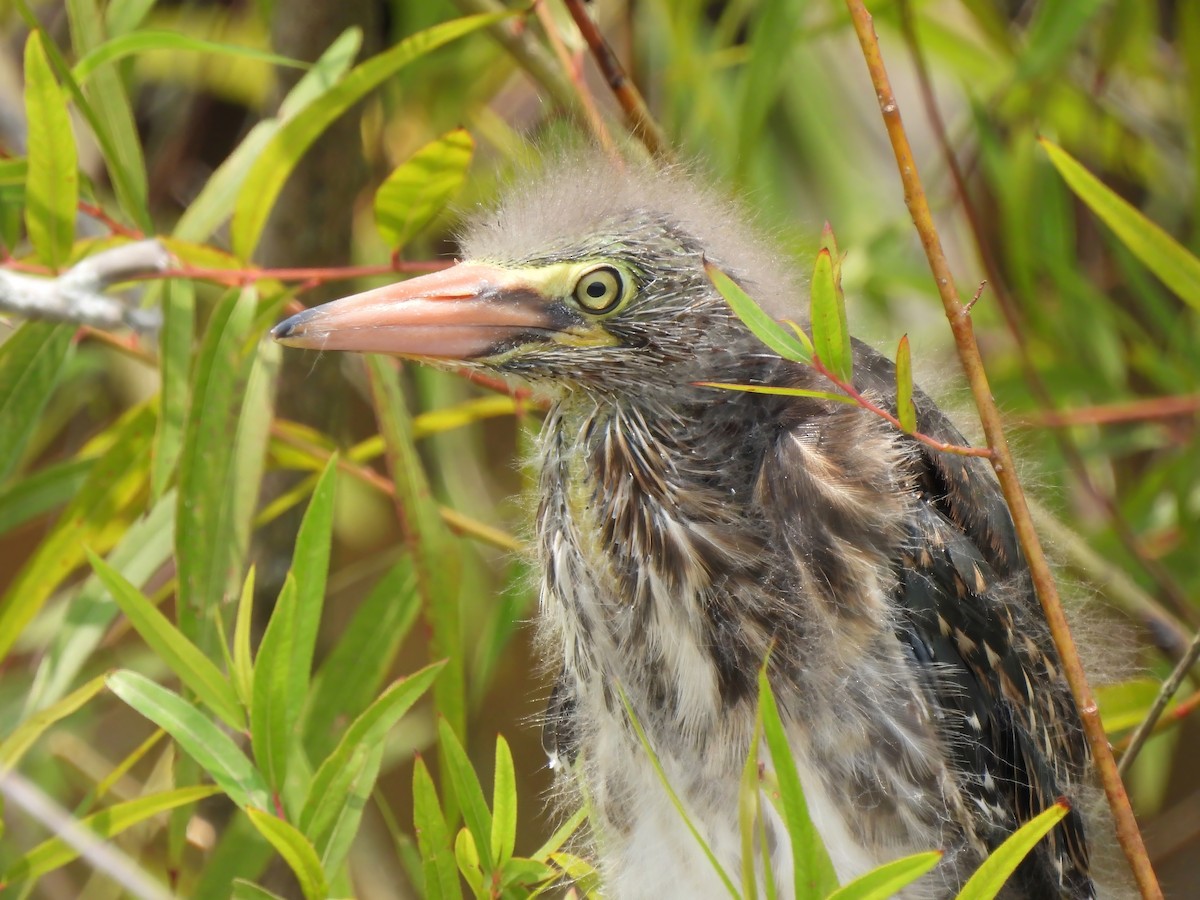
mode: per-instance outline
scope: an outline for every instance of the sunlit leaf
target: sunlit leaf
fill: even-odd
[[[942,858],[941,851],[930,851],[893,860],[866,873],[830,894],[826,900],[887,900],[934,868]]]
[[[25,215],[29,236],[41,260],[53,269],[61,266],[68,258],[74,239],[78,184],[76,145],[67,108],[67,98],[56,81],[44,49],[41,32],[35,31],[28,36],[25,52],[25,109],[27,124],[28,163]]]
[[[997,896],[1007,880],[1038,842],[1069,813],[1070,809],[1065,801],[1060,801],[1024,824],[989,855],[960,891],[956,900],[992,900]]]
[[[849,383],[852,379],[852,351],[846,313],[844,297],[834,278],[832,257],[828,249],[822,249],[818,254],[810,287],[811,302],[812,339],[815,352],[823,365],[843,382]]]
[[[35,741],[51,726],[79,709],[94,697],[105,685],[104,675],[93,679],[57,702],[25,718],[0,743],[0,773],[16,766]]]
[[[413,777],[413,809],[414,829],[420,852],[424,882],[423,895],[431,900],[458,900],[461,894],[449,829],[438,801],[436,789],[423,760],[419,756],[415,761]]]
[[[306,900],[325,900],[329,895],[325,876],[315,849],[294,826],[260,809],[246,809],[246,814],[257,829],[275,848],[294,873]]]
[[[512,857],[515,845],[517,822],[517,796],[514,765],[510,749],[503,736],[498,734],[496,744],[492,812],[491,851],[495,863],[501,866]]]
[[[461,188],[474,151],[474,141],[465,129],[455,129],[425,145],[392,172],[376,192],[374,206],[376,224],[385,242],[394,250],[401,248],[424,229]]]
[[[77,62],[72,71],[74,79],[82,86],[99,68],[131,56],[152,51],[188,52],[203,53],[211,57],[231,56],[245,58],[287,68],[307,68],[308,64],[298,60],[249,47],[206,40],[178,32],[146,30],[141,30],[111,38],[93,49]]]
[[[908,336],[904,334],[899,342],[895,361],[897,396],[897,418],[903,430],[911,434],[917,430],[917,416],[913,398],[914,389],[910,346]]]
[[[812,358],[811,348],[805,346],[796,335],[773,319],[754,302],[736,282],[718,268],[706,262],[705,269],[709,279],[734,312],[754,335],[772,350],[784,358],[804,363],[810,363]]]

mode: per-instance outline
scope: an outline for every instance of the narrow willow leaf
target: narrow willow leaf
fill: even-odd
[[[515,846],[518,802],[513,759],[508,745],[503,736],[498,735],[496,743],[492,814],[491,853],[497,865],[502,866],[512,858]]]
[[[196,363],[191,406],[187,419],[179,471],[179,505],[177,513],[178,623],[181,630],[206,653],[215,653],[211,628],[202,625],[209,611],[222,602],[235,557],[234,492],[241,486],[235,484],[232,436],[242,400],[242,393],[252,362],[246,350],[257,296],[251,290],[228,292],[212,312]],[[255,414],[262,417],[262,409],[255,409]]]
[[[238,196],[231,227],[231,242],[235,254],[243,259],[250,259],[280,190],[301,157],[330,124],[368,93],[406,66],[437,48],[465,35],[516,14],[515,10],[510,12],[470,16],[439,24],[411,36],[389,49],[372,57],[356,67],[304,110],[293,117],[276,132],[256,159]]]
[[[861,876],[829,895],[827,900],[886,900],[895,896],[903,889],[934,868],[943,856],[938,850],[904,857],[887,863]]]
[[[385,243],[395,252],[420,233],[461,189],[474,151],[474,142],[467,130],[459,128],[449,132],[422,147],[389,175],[375,194],[374,207],[376,225]]]
[[[270,794],[265,780],[229,736],[191,704],[175,693],[132,671],[120,670],[107,676],[107,684],[115,694],[140,713],[171,735],[181,748],[201,766],[236,805],[244,808],[250,806],[265,808],[270,801]]]
[[[404,528],[412,554],[418,589],[432,634],[430,653],[432,658],[449,660],[434,689],[436,707],[457,734],[465,734],[466,712],[465,672],[463,661],[459,587],[458,553],[455,546],[456,540],[443,522],[440,510],[431,493],[420,456],[415,446],[412,419],[403,396],[394,364],[383,357],[367,356],[366,363],[372,399],[380,432],[385,441],[390,472],[396,487],[397,511],[404,519]],[[438,745],[444,767],[447,762],[445,743]],[[478,838],[487,850],[488,832],[483,832]]]
[[[0,489],[0,535],[11,531],[64,505],[78,493],[90,470],[93,459],[69,459],[59,463],[47,465],[7,486]]]
[[[308,64],[298,60],[246,46],[205,40],[178,32],[141,30],[109,39],[89,52],[75,64],[72,74],[78,84],[83,85],[98,69],[134,55],[154,51],[193,52],[216,58],[227,56],[249,59],[286,68],[308,68]]]
[[[663,789],[691,836],[703,853],[729,895],[736,900],[739,896],[736,887],[711,848],[688,813],[677,793],[670,783],[654,748],[641,725],[629,700],[619,683],[617,689],[624,708],[643,750],[647,756]]]
[[[4,437],[0,442],[0,482],[4,481],[16,467],[38,423],[42,412],[64,370],[76,328],[69,323],[25,322],[0,345],[0,432]]]
[[[416,620],[420,605],[410,559],[405,557],[385,574],[361,603],[339,641],[325,659],[314,679],[304,725],[305,743],[314,759],[324,759],[339,739],[340,729],[336,724],[339,717],[356,717],[372,702],[390,671],[400,647]]]
[[[388,733],[400,719],[428,689],[445,664],[438,663],[426,667],[410,676],[394,683],[351,724],[336,748],[323,762],[311,780],[306,800],[297,821],[301,829],[319,848],[326,837],[338,807],[344,803],[347,786],[354,781],[373,748],[382,743]]]
[[[550,860],[554,853],[558,852],[587,820],[588,816],[588,811],[586,807],[581,807],[555,831],[539,849],[531,855],[532,859],[545,862]]]
[[[0,660],[4,657],[24,628],[63,581],[83,561],[85,545],[97,552],[107,552],[126,529],[122,516],[144,489],[148,480],[147,458],[154,427],[153,409],[143,404],[129,412],[111,430],[115,440],[100,458],[96,460],[83,486],[0,599]]]
[[[476,897],[481,899],[489,896],[484,886],[485,881],[477,844],[470,830],[464,827],[457,834],[454,845],[454,852],[459,871]]]
[[[822,249],[818,254],[810,287],[812,332],[814,350],[824,366],[842,381],[849,383],[852,379],[852,351],[846,313],[844,297],[834,278],[832,257],[828,249]]]
[[[233,642],[231,675],[233,683],[243,706],[248,709],[252,708],[254,666],[251,650],[251,642],[253,623],[254,593],[256,577],[256,569],[251,566],[243,583],[237,610]]]
[[[245,720],[235,690],[223,673],[162,614],[142,593],[102,559],[89,551],[88,556],[94,570],[130,623],[156,655],[210,710],[218,715],[228,727],[236,732],[245,729]]]
[[[27,39],[25,51],[25,107],[27,123],[28,165],[25,214],[28,233],[40,260],[52,268],[58,268],[66,262],[73,244],[78,193],[78,177],[76,145],[68,112],[66,96],[56,81],[44,48],[42,34],[34,30]]]
[[[558,872],[554,867],[538,861],[519,857],[514,857],[507,860],[500,869],[500,889],[502,893],[508,889],[515,886],[530,887],[544,883],[543,887],[549,887],[548,883],[558,878]],[[538,896],[536,891],[529,896]]]
[[[74,682],[79,672],[88,665],[120,611],[98,576],[92,573],[71,600],[70,613],[43,654],[25,701],[26,711],[40,709],[62,697]],[[108,563],[133,584],[143,584],[166,564],[172,552],[174,540],[174,496],[169,491],[151,511],[131,524],[108,556]]]
[[[202,800],[218,792],[218,788],[211,786],[191,786],[140,797],[120,803],[79,820],[77,824],[101,838],[112,838],[132,827],[158,814]],[[64,838],[53,838],[40,844],[11,864],[0,879],[7,884],[36,879],[76,859],[79,855],[78,849]]]
[[[164,322],[160,335],[160,368],[162,381],[159,418],[151,469],[152,498],[156,499],[162,495],[174,474],[182,447],[188,409],[188,383],[195,332],[195,290],[193,281],[184,279],[166,282],[163,291]]]
[[[28,716],[0,743],[0,773],[16,766],[36,740],[51,726],[79,709],[95,696],[105,685],[104,675],[93,679],[62,699],[40,711]]]
[[[306,900],[325,900],[329,896],[327,882],[315,849],[295,827],[263,810],[251,808],[245,812],[259,832],[272,844],[294,873]]]
[[[797,388],[769,386],[765,385],[751,385],[723,382],[699,382],[698,385],[708,387],[752,393],[802,397],[825,400],[853,405],[857,405],[857,401],[846,394]]]
[[[957,896],[956,900],[994,900],[1008,879],[1028,854],[1044,836],[1070,812],[1070,806],[1064,801],[1060,801],[1023,825],[990,854],[968,881]]]
[[[484,868],[489,871],[494,867],[490,851],[490,838],[492,830],[492,818],[476,773],[466,753],[449,723],[443,718],[438,721],[439,741],[444,750],[443,757],[449,767],[448,775],[462,812],[464,822],[474,838],[473,844],[476,852],[483,854]]]
[[[903,430],[910,434],[917,430],[917,416],[913,398],[913,381],[910,344],[906,333],[899,341],[895,363],[897,395],[897,418]]]
[[[1193,309],[1200,310],[1200,260],[1134,207],[1111,190],[1066,152],[1043,138],[1041,144],[1055,167],[1074,193],[1088,205],[1096,215],[1110,227],[1125,246],[1165,284]]]
[[[187,241],[206,241],[232,212],[239,192],[252,166],[284,121],[298,113],[339,80],[352,64],[361,44],[361,30],[350,27],[334,41],[280,103],[280,117],[258,122],[212,174],[199,193],[189,204],[176,224],[174,233],[177,238]]]
[[[742,771],[739,787],[738,805],[739,832],[741,837],[742,881],[742,893],[744,897],[758,897],[756,867],[758,855],[755,851],[755,827],[761,818],[760,808],[759,771],[759,741],[761,730],[761,712],[759,712],[753,737]],[[770,895],[775,896],[772,889]]]
[[[287,772],[289,748],[299,710],[291,691],[292,669],[296,662],[295,656],[296,584],[294,577],[289,573],[275,605],[255,658],[250,723],[251,740],[255,758],[276,793],[282,789]]]
[[[369,804],[382,766],[386,744],[382,740],[365,751],[363,764],[356,768],[354,777],[348,782],[333,819],[329,824],[327,835],[317,848],[320,854],[322,866],[326,872],[335,872],[341,865],[349,851],[357,834],[363,814]]]
[[[796,336],[773,319],[754,302],[736,282],[718,268],[706,262],[704,267],[712,284],[747,328],[762,342],[781,357],[807,364],[811,362],[812,353]]]
[[[293,657],[290,673],[288,706],[299,716],[309,689],[313,658],[323,608],[331,547],[338,455],[333,453],[316,485],[297,534],[291,571],[296,587]]]
[[[423,895],[431,900],[457,900],[461,895],[456,867],[451,844],[450,832],[438,801],[436,790],[423,760],[418,756],[414,764],[413,784],[413,806],[414,828],[420,854],[424,879]]]
[[[822,900],[838,885],[832,865],[808,812],[800,780],[783,723],[764,667],[759,674],[759,703],[763,726],[763,734],[779,786],[779,808],[784,819],[791,844],[795,884],[795,897]]]

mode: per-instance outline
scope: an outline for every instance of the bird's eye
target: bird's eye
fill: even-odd
[[[615,267],[604,265],[590,270],[583,274],[575,285],[574,298],[583,309],[595,314],[601,314],[613,311],[626,296],[626,284],[623,276]]]

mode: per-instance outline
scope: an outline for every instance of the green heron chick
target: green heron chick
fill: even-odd
[[[465,230],[464,263],[308,310],[278,325],[273,335],[288,346],[386,353],[519,377],[551,399],[540,440],[537,527],[541,630],[549,653],[562,662],[543,733],[551,760],[578,782],[591,803],[602,872],[611,897],[720,896],[721,884],[662,787],[623,707],[623,691],[691,819],[727,871],[740,872],[739,779],[755,728],[756,672],[768,657],[770,676],[813,818],[842,881],[904,854],[941,847],[946,857],[907,897],[948,897],[1013,829],[1063,796],[1076,798],[1087,780],[1088,750],[997,484],[984,461],[932,451],[860,407],[812,399],[722,391],[697,385],[715,381],[829,390],[813,369],[778,357],[751,335],[707,280],[706,259],[730,273],[774,315],[799,319],[803,286],[780,260],[756,245],[743,218],[679,172],[638,164],[619,169],[592,154],[558,160],[530,176]],[[1083,818],[1075,810],[1032,852],[1008,887],[1009,897],[1080,898],[1094,896]],[[883,405],[894,405],[894,370],[887,358],[855,343],[856,386]],[[772,817],[762,850],[779,885],[791,884],[790,840]],[[951,444],[965,440],[927,396],[917,392],[919,429]]]

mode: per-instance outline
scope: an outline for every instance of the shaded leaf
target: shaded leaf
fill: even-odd
[[[61,376],[70,351],[76,327],[68,323],[25,322],[0,345],[0,434],[5,436],[0,442],[0,483],[16,468],[37,425],[41,414]]]
[[[443,756],[449,768],[448,776],[453,788],[466,825],[473,835],[472,850],[478,860],[482,852],[483,867],[490,871],[494,867],[490,851],[491,844],[492,818],[476,773],[455,733],[445,718],[438,721],[439,740],[444,750]]]
[[[105,685],[104,675],[93,679],[57,702],[29,716],[7,735],[0,745],[0,773],[17,765],[34,742],[51,726],[79,709],[96,695]]]
[[[262,769],[275,792],[281,791],[286,776],[294,727],[300,711],[298,700],[291,691],[292,671],[296,663],[295,643],[296,633],[296,580],[289,572],[281,590],[260,644],[254,663],[250,731],[255,760]]]
[[[413,784],[413,807],[414,829],[421,857],[424,880],[423,895],[431,900],[452,900],[462,897],[451,842],[450,832],[438,801],[436,789],[423,760],[418,756],[414,764]]]

